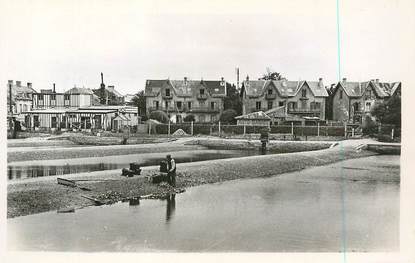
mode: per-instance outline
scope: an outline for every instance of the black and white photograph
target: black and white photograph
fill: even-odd
[[[0,38],[0,81],[4,130],[3,158],[4,204],[5,251],[9,254],[67,252],[93,255],[102,252],[119,254],[136,253],[154,255],[199,253],[199,255],[252,253],[334,255],[330,262],[353,262],[356,255],[400,256],[383,262],[409,262],[411,242],[415,236],[415,224],[408,219],[415,200],[408,189],[410,181],[410,128],[411,114],[409,98],[413,84],[413,62],[415,58],[415,2],[403,0],[184,1],[44,0],[1,0]]]

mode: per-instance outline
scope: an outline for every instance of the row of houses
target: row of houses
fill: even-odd
[[[127,126],[133,126],[138,124],[140,120],[136,107],[124,105],[123,96],[111,86],[106,87],[103,81],[103,75],[101,72],[101,86],[97,89],[74,87],[64,92],[56,92],[54,83],[52,89],[41,89],[39,93],[33,88],[31,83],[27,83],[27,86],[23,86],[20,81],[13,82],[13,80],[8,80],[8,119],[18,121],[23,127],[33,130],[51,129],[68,130],[68,129],[79,130],[101,129],[108,130],[119,130]]]
[[[329,120],[338,122],[363,124],[365,120],[364,116],[369,115],[375,103],[386,100],[393,96],[400,96],[402,83],[398,82],[389,83],[381,82],[377,79],[364,82],[350,82],[345,78],[336,84],[329,87],[323,84],[323,79],[290,81],[286,79],[274,80],[250,80],[248,76],[243,82],[240,91],[242,102],[242,115],[237,118],[239,124],[270,123],[274,124],[293,123],[325,123]],[[224,99],[227,95],[227,89],[231,84],[223,79],[217,80],[188,80],[185,76],[184,80],[147,80],[145,86],[146,108],[148,114],[156,110],[165,111],[173,122],[181,122],[187,115],[194,115],[196,122],[216,122],[224,109]]]

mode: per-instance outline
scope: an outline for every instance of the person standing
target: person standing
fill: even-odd
[[[176,166],[175,161],[172,157],[171,159],[171,155],[170,154],[166,156],[167,160],[167,165],[168,171],[167,176],[168,174],[168,181],[171,186],[175,187],[176,183]]]

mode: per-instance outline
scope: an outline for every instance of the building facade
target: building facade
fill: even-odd
[[[395,82],[391,83],[381,82],[377,79],[364,82],[354,82],[348,81],[345,77],[343,80],[337,83],[331,95],[332,97],[333,120],[346,123],[364,124],[366,117],[371,117],[370,113],[376,103],[387,101],[392,96],[400,96],[401,84],[400,82]]]
[[[26,86],[22,85],[21,81],[17,81],[9,80],[7,86],[7,108],[8,116],[18,117],[19,119],[23,117],[22,113],[27,111],[32,108],[32,95],[37,92],[32,88],[32,83],[28,82]]]
[[[242,84],[241,93],[243,104],[243,114],[247,114],[260,111],[266,112],[276,108],[284,107],[285,115],[303,117],[314,118],[318,120],[325,120],[325,105],[328,94],[321,78],[317,81],[289,81],[285,79],[279,80],[249,80],[248,76],[247,78]]]
[[[103,73],[101,73],[101,81],[100,88],[96,89],[93,90],[93,93],[98,97],[100,105],[122,105],[124,102],[124,96],[117,91],[114,86],[111,85],[107,86],[104,84]]]
[[[54,129],[65,130],[69,129],[76,130],[88,130],[92,129],[103,130],[119,130],[126,126],[133,126],[138,124],[138,116],[136,107],[117,105],[96,105],[95,97],[91,89],[75,87],[63,93],[59,93],[55,92],[55,87],[51,90],[42,90],[42,92],[33,94],[33,109],[27,112],[26,121],[27,127],[36,130],[44,129],[49,130],[56,130]]]
[[[193,115],[196,122],[204,123],[215,122],[219,120],[219,117],[224,108],[224,99],[226,96],[226,89],[228,84],[223,78],[220,80],[188,80],[186,77],[182,80],[147,80],[145,86],[146,110],[148,115],[154,111],[160,110],[166,112],[172,122],[177,123],[183,122],[184,118],[189,115]]]

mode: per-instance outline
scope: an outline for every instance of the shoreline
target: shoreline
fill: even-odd
[[[158,173],[158,166],[143,167],[141,175],[129,178],[120,176],[121,170],[111,170],[81,174],[74,174],[60,177],[69,179],[86,180],[95,180],[93,181],[79,181],[79,186],[90,188],[92,191],[86,191],[76,188],[58,185],[55,177],[38,181],[22,182],[7,185],[7,218],[9,218],[68,208],[76,208],[94,205],[92,201],[80,196],[85,195],[98,199],[104,203],[109,204],[127,199],[151,194],[160,195],[174,191],[208,183],[214,183],[238,179],[267,177],[300,170],[311,167],[324,165],[344,160],[372,156],[378,154],[364,149],[358,151],[350,145],[326,149],[302,152],[252,156],[177,164],[176,189],[152,184],[147,180],[147,176]]]

